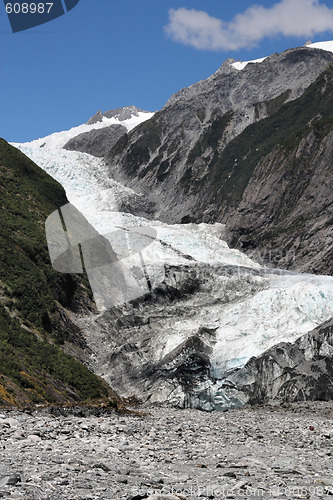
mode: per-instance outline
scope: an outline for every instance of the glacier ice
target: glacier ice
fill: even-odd
[[[103,160],[86,154],[62,149],[62,145],[72,136],[83,131],[86,125],[67,132],[62,132],[24,144],[13,144],[64,186],[69,200],[86,218],[98,232],[114,242],[115,232],[135,227],[153,227],[156,231],[156,237],[151,244],[142,250],[142,257],[150,274],[156,276],[155,285],[164,280],[164,266],[184,266],[195,269],[202,265],[211,266],[210,285],[215,297],[226,296],[227,281],[232,286],[232,279],[215,273],[216,266],[232,266],[257,271],[251,278],[255,284],[253,293],[230,294],[230,302],[220,301],[209,304],[209,292],[205,305],[193,298],[193,308],[190,317],[180,315],[177,321],[165,320],[153,343],[155,359],[164,357],[196,333],[202,327],[212,328],[216,333],[211,356],[212,376],[218,379],[230,368],[242,366],[250,357],[259,355],[270,347],[282,341],[291,342],[333,316],[333,278],[328,276],[315,276],[267,269],[237,250],[229,248],[224,238],[224,225],[219,223],[211,224],[168,224],[155,220],[150,220],[116,210],[123,200],[130,200],[141,195],[110,178],[107,168]],[[124,259],[124,263],[130,267],[140,267],[141,262],[137,254]],[[328,50],[333,50],[333,42]]]

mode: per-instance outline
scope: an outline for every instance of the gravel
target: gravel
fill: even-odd
[[[228,498],[262,498],[266,499],[327,498],[333,494],[332,459],[333,437],[333,402],[311,402],[280,406],[246,407],[236,410],[209,413],[189,409],[183,410],[164,407],[145,408],[145,414],[141,415],[79,409],[39,409],[32,411],[0,410],[0,498],[21,499],[52,499],[155,500],[188,500]]]

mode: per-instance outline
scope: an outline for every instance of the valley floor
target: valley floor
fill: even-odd
[[[137,500],[147,498],[158,500],[190,500],[228,498],[232,499],[247,498],[282,499],[305,498],[315,499],[333,495],[332,459],[333,445],[333,402],[311,402],[280,406],[246,407],[237,410],[207,413],[196,410],[180,410],[162,407],[145,408],[146,415],[107,413],[90,414],[86,409],[74,412],[62,409],[41,409],[34,411],[0,410],[1,455],[0,476],[0,497],[15,499],[70,499]]]

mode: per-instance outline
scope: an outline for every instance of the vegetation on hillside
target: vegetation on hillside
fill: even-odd
[[[63,187],[49,176],[22,153],[0,138],[0,344],[0,403],[23,404],[30,402],[80,401],[114,394],[108,386],[78,361],[64,352],[60,346],[66,341],[79,344],[84,342],[77,328],[66,315],[66,309],[78,310],[82,304],[92,307],[91,292],[87,278],[83,275],[63,274],[57,272],[52,268],[48,252],[44,226],[46,218],[55,210],[68,202]]]

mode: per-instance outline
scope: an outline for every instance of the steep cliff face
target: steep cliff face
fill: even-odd
[[[20,404],[75,401],[80,401],[109,395],[115,398],[113,391],[75,358],[87,361],[89,349],[82,333],[72,320],[73,313],[94,311],[94,306],[88,280],[82,276],[58,273],[52,268],[45,238],[45,220],[49,214],[67,202],[65,191],[59,184],[19,151],[0,139],[0,150],[1,207],[0,214],[0,404]]]
[[[265,263],[265,252],[276,266],[321,274],[333,274],[333,140],[333,111],[332,84],[333,69],[331,65],[299,99],[282,107],[277,115],[251,127],[238,138],[234,150],[239,146],[238,152],[240,159],[235,170],[245,177],[241,191],[234,199],[231,207],[226,207],[222,197],[218,197],[219,213],[227,223],[230,243],[253,255],[260,252]],[[234,173],[230,178],[236,184]]]
[[[121,138],[106,157],[111,176],[138,191],[145,193],[155,207],[155,216],[163,220],[180,222],[182,220],[227,222],[230,243],[247,251],[260,251],[259,257],[265,262],[269,253],[271,263],[293,269],[322,273],[331,273],[332,242],[330,238],[332,201],[332,67],[327,67],[333,59],[332,53],[316,49],[300,48],[276,54],[257,64],[249,64],[240,72],[228,61],[211,77],[177,93],[159,113]],[[263,248],[270,249],[264,256]]]

